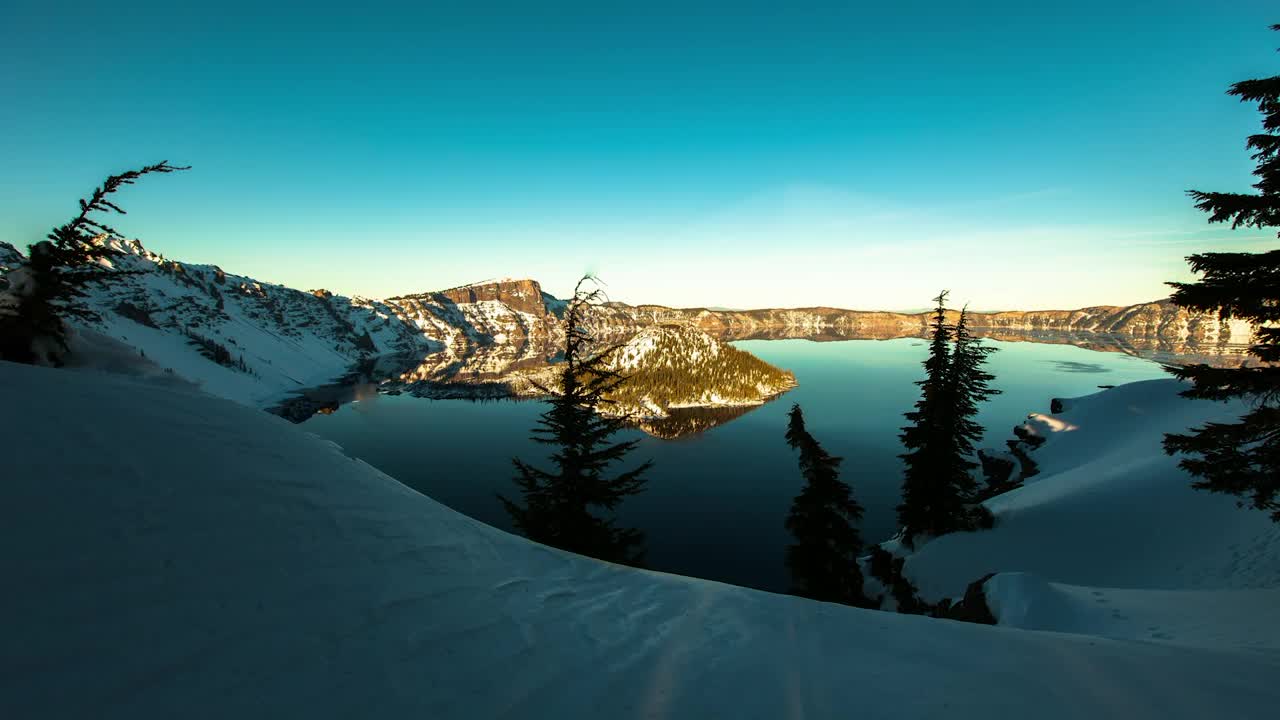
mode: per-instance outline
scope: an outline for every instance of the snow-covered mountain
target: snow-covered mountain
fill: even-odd
[[[6,271],[15,267],[21,263],[23,256],[15,247],[7,243],[0,241],[0,271]]]
[[[90,328],[132,347],[155,364],[199,384],[215,394],[255,405],[267,404],[291,391],[332,380],[364,361],[383,355],[425,353],[440,347],[403,320],[393,308],[382,302],[338,296],[324,291],[305,292],[224,272],[217,266],[176,262],[151,252],[137,242],[112,242],[120,253],[112,264],[123,273],[93,289],[86,302],[102,318]]]
[[[436,292],[377,300],[344,297],[322,290],[305,292],[228,273],[218,267],[171,261],[130,240],[113,242],[121,254],[115,264],[129,272],[95,290],[87,300],[103,319],[91,328],[133,347],[159,366],[223,396],[258,406],[272,405],[292,392],[325,384],[379,357],[389,374],[438,396],[518,395],[529,389],[527,379],[555,360],[564,339],[560,316],[566,306],[531,280],[494,280]],[[1222,361],[1220,341],[1245,342],[1244,333],[1209,316],[1192,315],[1164,301],[1126,308],[1107,307],[1068,311],[974,314],[981,333],[1002,339],[1069,343],[1160,358]],[[816,340],[920,336],[926,332],[928,314],[865,312],[826,308],[732,311],[610,303],[592,308],[587,324],[603,345],[623,343],[647,328],[680,327],[707,334],[720,341],[762,337],[803,337]],[[734,397],[747,398],[741,388],[760,384],[755,401],[774,393],[779,379],[724,378],[687,364],[684,381],[645,371],[653,383],[672,395],[633,398],[657,417],[662,409],[698,403],[715,407]],[[653,330],[640,343],[662,337],[695,355],[707,342],[700,333],[681,340],[673,331]],[[0,245],[0,271],[21,259],[12,246]],[[675,385],[689,382],[693,372],[702,372],[691,394]]]
[[[1213,496],[1196,495],[1222,534],[1153,532],[1147,516],[1186,520],[1186,513],[1127,495],[1124,467],[1155,468],[1159,447],[1142,440],[1175,405],[1119,388],[1063,416],[1080,427],[1049,440],[1045,478],[1011,496],[996,530],[956,537],[985,544],[959,553],[940,538],[910,562],[917,578],[938,577],[937,592],[951,592],[945,560],[955,559],[964,578],[986,568],[1027,569],[1055,579],[1034,557],[1040,546],[1059,568],[1071,559],[1057,550],[1073,542],[1100,571],[1080,580],[1138,583],[1155,598],[1162,582],[1199,577],[1214,601],[1187,613],[1188,603],[1163,603],[1161,619],[1140,614],[1132,595],[1110,590],[1048,594],[1111,623],[1126,615],[1144,635],[1137,640],[1088,621],[1064,633],[986,626],[857,609],[603,563],[534,544],[455,513],[279,418],[197,392],[104,373],[0,364],[0,389],[13,412],[0,413],[7,515],[0,527],[0,574],[9,589],[0,601],[7,634],[0,646],[0,715],[9,718],[429,717],[434,718],[823,718],[850,715],[880,718],[1265,718],[1274,716],[1280,658],[1275,607],[1231,601],[1215,582],[1262,565],[1244,510],[1221,515]],[[1204,560],[1210,551],[1242,558],[1237,569]],[[1254,630],[1247,647],[1228,632],[1232,626]],[[1011,585],[1008,602],[1037,601]],[[1087,522],[1097,511],[1116,520]]]

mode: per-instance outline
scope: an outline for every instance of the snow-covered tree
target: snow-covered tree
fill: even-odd
[[[96,319],[96,314],[80,302],[91,283],[109,279],[114,272],[109,262],[119,254],[106,241],[120,238],[116,230],[93,217],[98,214],[126,212],[108,198],[124,186],[147,174],[172,172],[187,169],[162,162],[109,177],[88,198],[79,200],[80,212],[70,221],[53,229],[45,240],[31,245],[25,262],[7,275],[9,288],[0,299],[0,359],[18,362],[59,365],[68,347],[66,321],[70,319]]]
[[[637,440],[614,442],[611,437],[625,426],[625,418],[606,418],[598,412],[606,394],[626,379],[617,372],[607,369],[609,351],[592,352],[593,337],[583,325],[589,307],[603,296],[599,289],[583,289],[589,278],[581,279],[564,314],[565,340],[564,360],[558,388],[550,389],[549,409],[540,417],[531,439],[557,448],[550,459],[555,469],[545,470],[514,459],[517,475],[515,482],[523,496],[523,506],[505,497],[499,497],[518,530],[532,540],[569,551],[614,562],[636,565],[643,563],[643,535],[638,529],[618,527],[612,516],[618,505],[628,496],[641,492],[646,482],[642,475],[652,466],[650,461],[615,475],[608,475],[609,468],[626,457],[638,444]]]
[[[786,564],[792,579],[792,594],[818,600],[867,607],[871,606],[863,594],[863,579],[857,561],[864,546],[857,526],[864,511],[853,497],[851,487],[839,479],[839,469],[842,459],[830,455],[807,430],[800,405],[793,405],[789,413],[789,422],[785,437],[788,445],[799,452],[799,467],[806,484],[794,500],[786,521],[786,527],[797,541],[786,549]]]
[[[1183,434],[1167,434],[1163,443],[1167,453],[1188,455],[1179,464],[1197,479],[1193,488],[1234,495],[1280,522],[1280,248],[1261,253],[1203,253],[1187,257],[1190,267],[1202,277],[1195,283],[1174,283],[1173,303],[1189,309],[1217,313],[1222,320],[1237,318],[1251,322],[1255,340],[1247,353],[1261,364],[1236,368],[1215,368],[1200,363],[1172,369],[1173,374],[1194,384],[1184,396],[1214,400],[1246,398],[1253,406],[1237,423],[1210,423]],[[1240,193],[1189,191],[1198,209],[1208,213],[1210,223],[1230,222],[1233,227],[1280,228],[1280,76],[1236,82],[1227,92],[1245,102],[1256,103],[1263,116],[1263,132],[1249,136],[1246,146],[1253,151],[1257,193]]]

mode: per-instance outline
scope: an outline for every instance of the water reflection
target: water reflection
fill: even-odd
[[[423,357],[394,357],[374,359],[361,364],[345,377],[329,385],[308,389],[281,403],[271,411],[295,422],[302,422],[318,413],[331,413],[341,405],[372,393],[405,394],[423,398],[481,400],[537,398],[556,372],[560,346],[551,338],[522,336],[500,344],[488,337],[474,338]],[[976,332],[982,337],[1003,342],[1067,345],[1099,352],[1117,353],[1167,364],[1203,363],[1218,366],[1238,366],[1247,346],[1223,344],[1211,345],[1090,333],[1035,330],[986,329]],[[667,418],[639,420],[635,426],[652,436],[670,440],[691,436],[734,420],[759,407],[751,406],[674,409]],[[824,328],[819,334],[803,327],[745,331],[728,327],[712,333],[723,341],[802,339],[815,342],[908,339],[925,336],[872,329]],[[1055,360],[1057,371],[1088,374],[1107,372],[1100,363]]]

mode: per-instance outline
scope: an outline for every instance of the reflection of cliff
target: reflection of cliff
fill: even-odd
[[[1246,324],[1221,322],[1212,314],[1192,314],[1164,300],[1127,307],[1106,306],[1065,311],[1018,311],[971,314],[977,334],[997,340],[1068,344],[1095,350],[1120,352],[1169,363],[1203,362],[1227,365],[1239,364],[1242,349],[1250,340]],[[928,313],[914,314],[822,308],[733,311],[667,308],[659,306],[628,306],[616,304],[599,309],[600,325],[641,325],[657,322],[685,322],[723,340],[774,339],[805,339],[817,341],[927,337]]]

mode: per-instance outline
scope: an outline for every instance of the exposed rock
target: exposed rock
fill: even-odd
[[[515,310],[536,315],[547,315],[548,311],[540,284],[530,279],[505,279],[503,280],[489,281],[443,290],[433,294],[447,299],[455,304],[467,304],[487,301],[502,303]]]
[[[988,485],[1001,485],[1009,481],[1017,464],[1017,459],[1009,453],[996,451],[989,449],[980,449],[977,453],[980,463],[982,472]]]
[[[936,606],[931,614],[937,617],[967,622],[991,625],[997,624],[997,620],[991,611],[986,599],[985,586],[987,582],[996,573],[990,573],[968,585],[960,602],[952,603],[950,599],[945,599]]]
[[[24,261],[24,256],[13,246],[4,242],[0,242],[0,273],[16,267]]]
[[[148,312],[127,301],[120,301],[113,309],[118,314],[142,325],[153,328],[158,328]]]

